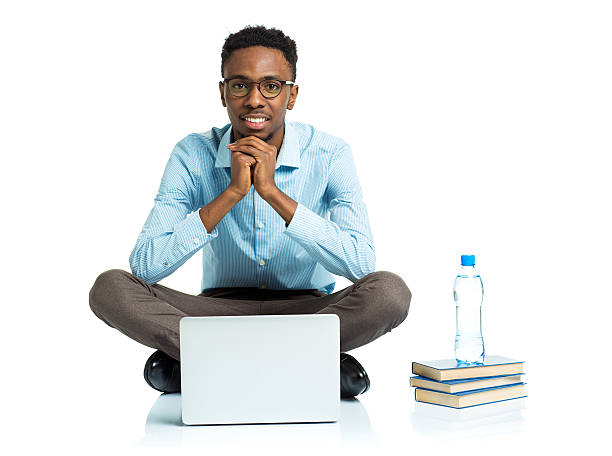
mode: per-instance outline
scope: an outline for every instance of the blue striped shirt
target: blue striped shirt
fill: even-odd
[[[375,251],[367,214],[350,147],[342,140],[317,130],[310,125],[285,121],[284,139],[277,158],[274,176],[276,187],[297,202],[297,208],[288,226],[280,215],[251,187],[249,193],[228,212],[209,234],[197,212],[228,188],[231,176],[231,153],[226,147],[231,141],[231,124],[202,133],[188,135],[176,145],[166,166],[154,204],[129,259],[132,272],[150,284],[156,283],[176,270],[201,248],[203,252],[202,291],[219,287],[254,287],[276,289],[317,289],[329,294],[336,287],[333,274],[345,277],[353,282],[375,270]]]

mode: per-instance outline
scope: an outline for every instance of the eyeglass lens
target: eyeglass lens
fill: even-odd
[[[231,79],[228,84],[230,92],[233,96],[240,97],[246,96],[250,92],[252,85],[259,85],[259,89],[263,96],[267,98],[272,98],[277,96],[281,91],[282,85],[279,81],[273,80],[264,80],[259,83],[246,81],[239,79]]]

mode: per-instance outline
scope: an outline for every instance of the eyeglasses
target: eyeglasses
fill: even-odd
[[[284,81],[267,79],[257,82],[249,81],[241,79],[225,79],[221,82],[228,84],[230,94],[235,97],[243,97],[249,94],[253,85],[257,85],[260,93],[266,98],[275,98],[280,94],[284,85],[294,85],[294,81]]]

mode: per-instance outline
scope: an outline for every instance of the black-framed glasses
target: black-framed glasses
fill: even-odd
[[[263,97],[268,98],[275,98],[280,94],[284,85],[294,85],[294,81],[286,81],[270,79],[266,79],[256,82],[236,78],[232,79],[223,79],[223,84],[227,83],[230,94],[235,97],[243,97],[249,94],[253,85],[257,85],[259,90]]]

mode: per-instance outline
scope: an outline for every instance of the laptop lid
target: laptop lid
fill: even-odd
[[[263,315],[241,316],[186,317],[180,320],[181,386],[182,419],[185,424],[286,423],[291,422],[321,422],[338,421],[340,401],[339,356],[339,317],[333,314],[302,314],[298,315]]]

